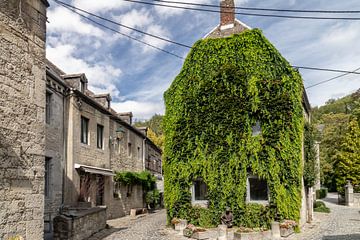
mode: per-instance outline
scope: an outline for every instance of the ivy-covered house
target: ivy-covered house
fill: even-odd
[[[206,226],[217,226],[220,222],[220,216],[227,206],[233,211],[235,225],[250,227],[268,226],[272,220],[292,219],[303,223],[306,219],[306,205],[303,178],[303,140],[304,122],[309,120],[310,106],[305,93],[301,76],[265,37],[260,30],[251,28],[236,19],[234,15],[233,0],[223,0],[220,5],[222,11],[219,25],[202,39],[196,42],[185,61],[181,71],[165,94],[166,113],[164,122],[165,132],[165,158],[164,163],[165,185],[165,201],[169,221],[175,217],[186,219],[195,224]]]

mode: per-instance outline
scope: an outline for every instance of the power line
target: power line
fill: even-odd
[[[360,20],[360,17],[327,17],[305,16],[283,15],[267,14],[255,13],[237,12],[233,12],[236,14],[246,16],[270,17],[277,18],[301,19],[322,20],[348,20],[355,21]],[[208,12],[217,13],[234,13],[231,11],[223,11],[210,9],[196,8],[179,6],[169,5],[164,4],[145,1],[131,0],[122,0],[124,1],[142,4],[172,8],[179,9]]]
[[[184,47],[189,48],[191,48],[192,47],[181,43],[176,42],[169,39],[154,35],[155,34],[148,33],[125,25],[106,18],[100,16],[82,9],[78,8],[74,6],[58,0],[53,0],[58,4],[60,4],[67,7],[68,9],[71,8],[80,11],[89,15],[100,19],[111,23],[140,33],[146,35],[150,36],[154,38],[174,44]]]
[[[309,86],[305,88],[307,89],[323,84],[334,80],[347,75],[353,73],[354,73],[359,70],[360,70],[360,67],[354,70],[355,71],[345,73],[331,78],[317,83]]]
[[[139,39],[123,33],[119,31],[109,27],[90,18],[82,14],[75,11],[75,10],[60,3],[60,1],[54,0],[55,2],[61,6],[62,6],[84,18],[102,27],[121,35],[133,40],[141,43],[148,46],[163,52],[171,55],[180,59],[184,59],[184,57],[178,55],[171,52],[155,46],[151,44],[146,42]]]
[[[181,59],[185,58],[178,55],[168,51],[160,48],[141,40],[136,38],[120,32],[103,24],[100,23],[84,15],[75,11],[75,9],[77,10],[111,23],[125,27],[141,33],[155,38],[161,40],[174,44],[191,49],[192,47],[172,40],[166,39],[162,37],[152,34],[133,28],[124,25],[100,16],[79,8],[73,7],[75,6],[70,5],[58,0],[54,0],[56,3],[65,8],[98,25],[112,31],[127,37],[131,39],[151,47],[161,51],[165,53],[169,54]],[[300,66],[292,66],[292,67],[300,69],[312,70],[321,71],[336,72],[348,74],[360,74],[360,72],[355,72],[358,70],[351,71],[323,68],[314,67]]]
[[[312,70],[324,71],[333,72],[343,73],[352,74],[360,74],[360,72],[355,72],[358,70],[352,71],[340,70],[336,69],[320,68],[314,67],[298,66],[292,66],[292,67],[301,69]]]
[[[285,9],[265,8],[245,7],[238,7],[234,6],[236,7],[228,7],[226,8],[233,9],[237,9],[249,11],[264,11],[279,12],[283,12],[304,13],[318,13],[337,14],[349,14],[360,13],[360,10],[311,10],[291,9]],[[154,2],[161,2],[174,4],[178,4],[196,6],[210,7],[217,8],[219,7],[219,5],[207,4],[202,4],[191,2],[172,1],[162,0],[151,0]]]

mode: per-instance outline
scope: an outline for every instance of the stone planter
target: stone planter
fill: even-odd
[[[175,230],[180,232],[178,233],[181,235],[183,235],[183,230],[186,228],[187,224],[187,220],[180,220],[180,222],[175,224]]]
[[[292,234],[294,233],[294,229],[292,228],[280,228],[280,233],[281,237],[287,237]]]
[[[249,233],[241,232],[234,232],[234,240],[270,240],[271,238],[271,231],[264,231],[262,232],[247,232]]]
[[[210,232],[205,231],[203,232],[196,232],[192,234],[191,238],[202,240],[203,239],[209,239],[211,237],[209,233]]]

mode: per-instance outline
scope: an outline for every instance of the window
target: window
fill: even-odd
[[[141,154],[140,147],[137,147],[137,151],[138,159],[141,159]]]
[[[52,94],[50,92],[46,92],[46,104],[45,115],[46,113],[45,119],[47,124],[49,124],[51,119],[51,104]]]
[[[49,197],[50,195],[50,164],[51,158],[47,157],[45,157],[45,172],[44,176],[45,182],[45,187],[44,191],[45,197]]]
[[[101,125],[97,124],[97,148],[102,149],[103,149],[103,131],[104,127]]]
[[[252,126],[252,136],[257,136],[261,134],[262,130],[261,131],[261,126],[259,121],[256,121],[255,125]]]
[[[88,142],[88,131],[89,119],[86,118],[82,116],[81,119],[81,143],[88,144],[89,140]]]
[[[203,203],[207,203],[207,186],[204,181],[200,178],[199,178],[194,181],[193,182],[192,191],[191,189],[192,195],[192,200],[193,204]]]
[[[268,201],[268,188],[266,180],[261,179],[256,176],[251,175],[248,177],[247,188],[247,201]]]
[[[80,90],[83,94],[85,89],[85,85],[84,81],[80,81]]]
[[[132,144],[130,143],[128,143],[128,156],[130,157],[132,154],[132,150],[131,147],[132,149]]]

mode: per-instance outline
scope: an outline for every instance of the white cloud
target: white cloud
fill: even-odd
[[[143,8],[139,10],[135,9],[134,9],[124,14],[122,14],[118,16],[113,16],[113,19],[124,25],[134,28],[143,29],[143,28],[148,26],[153,23],[154,19],[151,15],[150,12]],[[120,30],[125,33],[130,33],[133,31],[128,29],[121,27],[120,26]]]
[[[74,5],[79,8],[92,12],[105,12],[111,10],[117,10],[125,8],[130,6],[130,3],[125,1],[119,0],[74,0]]]
[[[190,12],[194,13],[194,14],[199,12],[195,11],[194,11],[186,9],[167,7],[161,6],[155,6],[154,8],[159,15],[160,17],[167,18],[172,16],[179,15],[187,11]],[[183,0],[180,2],[189,3],[204,4],[219,5],[220,1],[206,0]],[[159,4],[177,7],[196,8],[196,9],[201,8],[201,9],[205,8],[201,6],[181,4],[171,3],[166,2],[168,3],[157,3]],[[239,6],[244,4],[245,3],[249,1],[247,0],[235,0],[235,6]],[[179,0],[175,0],[173,1],[177,1]],[[213,9],[215,8],[210,8]]]
[[[115,84],[122,73],[120,69],[113,66],[107,62],[98,62],[94,64],[89,63],[82,59],[75,57],[74,55],[76,51],[76,46],[70,45],[60,45],[53,47],[48,45],[46,51],[47,58],[59,67],[66,73],[85,73],[89,81],[89,89],[94,91],[95,93],[99,93],[110,92],[113,97],[119,97],[120,93]]]
[[[164,104],[161,102],[157,102],[141,101],[127,100],[129,101],[119,102],[113,102],[112,104],[112,108],[113,108],[118,112],[132,112],[135,118],[142,119],[148,119],[152,117],[155,113],[162,114],[164,114]]]
[[[150,25],[146,30],[147,32],[152,34],[155,35],[160,36],[164,38],[170,39],[170,33],[160,25]],[[159,48],[163,48],[169,44],[170,43],[165,41],[146,35],[144,35],[142,39],[143,41]],[[154,48],[144,45],[143,46],[143,52],[147,52],[151,50],[155,50]]]
[[[80,16],[74,13],[69,10],[62,7],[57,7],[49,10],[48,12],[49,24],[47,24],[47,29],[49,34],[54,33],[63,33],[61,32],[73,33],[90,36],[100,37],[104,37],[104,32],[98,28],[94,26],[83,21]]]

